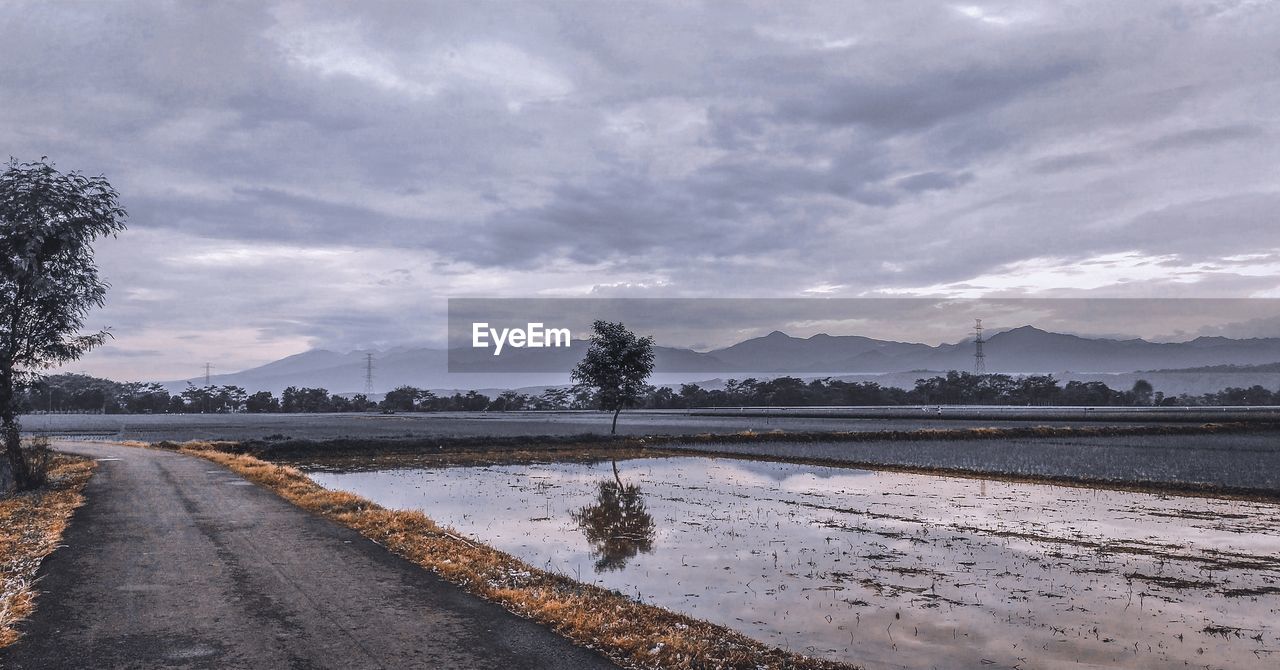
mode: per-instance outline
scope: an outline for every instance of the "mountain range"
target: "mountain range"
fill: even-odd
[[[374,388],[379,392],[405,384],[441,391],[533,387],[568,383],[567,374],[585,350],[584,342],[576,342],[569,349],[506,349],[500,359],[487,351],[410,348],[342,353],[320,349],[299,353],[252,369],[210,377],[210,383],[239,385],[250,391],[267,390],[278,393],[287,386],[322,387],[338,393],[359,392],[365,388],[366,354],[374,354]],[[777,331],[708,352],[656,345],[654,384],[670,384],[718,375],[744,376],[877,374],[975,369],[973,340],[934,346],[854,336],[815,335],[804,339]],[[1183,342],[1160,343],[1137,339],[1088,338],[1025,326],[993,334],[984,343],[986,371],[1014,374],[1053,373],[1065,377],[1153,370],[1169,373],[1183,369],[1222,370],[1224,366],[1266,366],[1280,361],[1280,338],[1235,339],[1223,337],[1201,337]],[[189,381],[200,385],[202,378],[164,382],[173,392],[183,389]]]

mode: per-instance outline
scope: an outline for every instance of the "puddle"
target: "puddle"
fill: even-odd
[[[168,651],[165,655],[166,658],[172,660],[190,660],[213,656],[219,652],[215,649],[206,645],[194,645],[194,646],[175,648]]]
[[[551,464],[308,474],[325,487],[351,491],[391,508],[422,509],[433,519],[538,566],[618,591],[630,597],[715,622],[784,649],[881,668],[1058,668],[1273,667],[1280,662],[1280,505],[749,461],[692,457],[620,461],[616,475],[610,464]]]

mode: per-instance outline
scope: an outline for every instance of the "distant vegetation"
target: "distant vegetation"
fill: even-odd
[[[696,384],[684,384],[677,388],[647,386],[634,407],[652,409],[675,409],[736,406],[942,405],[959,404],[1100,406],[1267,406],[1280,405],[1280,392],[1261,387],[1233,388],[1201,395],[1165,396],[1141,380],[1125,392],[1112,389],[1101,382],[1070,381],[1064,385],[1051,376],[978,375],[961,372],[919,379],[911,391],[872,383],[827,379],[807,381],[797,378],[728,380],[722,389],[706,389]],[[388,392],[380,403],[359,394],[349,397],[329,393],[326,389],[289,387],[278,397],[267,390],[251,394],[239,386],[192,386],[174,396],[158,384],[124,383],[77,374],[60,374],[44,378],[25,389],[21,405],[25,412],[178,413],[236,413],[387,411],[489,411],[595,409],[601,406],[594,393],[584,388],[551,388],[536,396],[509,390],[493,397],[473,391],[443,395],[405,385]]]
[[[1248,365],[1224,364],[1182,368],[1153,370],[1150,372],[1163,373],[1226,373],[1230,374],[1249,373],[1280,373],[1280,362]]]
[[[1247,389],[1231,388],[1198,396],[1183,395],[1167,397],[1141,379],[1129,390],[1115,390],[1100,382],[1069,381],[1064,385],[1051,375],[1012,376],[1001,374],[980,375],[953,371],[946,374],[918,379],[913,389],[907,390],[867,381],[855,382],[827,379],[807,381],[793,377],[781,377],[768,380],[728,380],[722,389],[704,389],[695,384],[684,384],[677,390],[669,388],[652,389],[642,406],[650,408],[692,408],[722,406],[819,406],[868,405],[872,406],[981,404],[990,405],[1137,406],[1280,405],[1280,393],[1258,386]]]

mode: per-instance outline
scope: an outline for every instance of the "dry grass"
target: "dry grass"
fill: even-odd
[[[463,538],[433,522],[421,512],[388,510],[353,494],[323,489],[293,467],[276,465],[251,456],[225,453],[212,443],[188,443],[183,450],[225,466],[249,480],[269,488],[299,507],[357,530],[361,534],[476,595],[498,603],[517,614],[542,623],[580,645],[599,650],[623,666],[635,668],[833,668],[849,668],[844,664],[809,658],[767,646],[723,627],[634,601],[623,595],[534,568],[507,554]]]
[[[52,456],[46,484],[37,490],[0,498],[0,648],[13,644],[20,636],[15,624],[31,613],[35,607],[36,593],[34,586],[35,575],[42,560],[57,547],[63,532],[74,510],[83,504],[82,490],[95,465],[91,460],[63,455]]]

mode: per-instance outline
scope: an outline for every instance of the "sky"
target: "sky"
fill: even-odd
[[[116,339],[70,368],[122,379],[190,378],[208,361],[225,373],[315,347],[345,350],[443,342],[448,297],[593,297],[1280,298],[1280,121],[1280,3],[1266,2],[750,3],[752,2],[152,2],[0,3],[0,150],[22,161],[48,156],[60,169],[107,175],[130,213],[128,231],[97,246],[99,266],[112,287],[106,308],[90,315],[89,327],[110,326]],[[1280,334],[1280,320],[1243,316],[1236,322],[1167,324],[1140,335]]]

